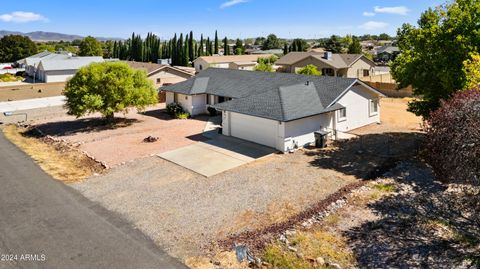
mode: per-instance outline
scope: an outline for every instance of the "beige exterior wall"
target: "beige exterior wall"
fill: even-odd
[[[156,87],[161,87],[159,86],[173,84],[187,80],[191,76],[178,73],[179,74],[174,74],[173,72],[165,71],[161,71],[153,74],[148,77],[148,78],[153,81],[153,82]]]
[[[371,63],[362,58],[361,58],[356,62],[349,68],[347,73],[347,77],[352,78],[360,78],[364,76],[363,71],[364,70],[369,70],[369,74],[373,74],[374,65]]]

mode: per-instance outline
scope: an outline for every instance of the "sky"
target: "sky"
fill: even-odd
[[[175,33],[186,33],[193,29],[195,36],[202,34],[213,37],[216,29],[219,33],[219,37],[240,38],[263,36],[273,33],[282,38],[316,38],[327,37],[333,34],[341,35],[350,34],[357,35],[387,33],[395,36],[397,28],[404,23],[416,24],[421,13],[428,8],[442,4],[447,0],[294,0],[148,0],[82,0],[78,1],[42,0],[12,1],[0,6],[0,30],[27,32],[36,31],[45,31],[71,34],[126,38],[133,32],[143,35],[151,31],[163,39],[170,38]]]

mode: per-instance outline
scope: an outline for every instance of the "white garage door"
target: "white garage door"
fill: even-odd
[[[278,135],[278,122],[276,121],[231,112],[230,115],[230,128],[231,136],[237,137],[243,139],[274,148],[276,148],[276,142]]]

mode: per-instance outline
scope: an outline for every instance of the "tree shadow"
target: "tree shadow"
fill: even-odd
[[[394,178],[399,188],[396,195],[388,196],[369,205],[372,210],[382,217],[378,220],[369,222],[344,233],[355,254],[360,268],[478,268],[480,264],[480,218],[478,214],[480,207],[479,191],[467,186],[458,186],[462,191],[448,191],[442,183],[435,181],[430,168],[418,161],[412,161],[397,166],[389,176]],[[471,260],[474,265],[461,266],[464,260]]]
[[[325,169],[332,169],[345,174],[354,176],[358,178],[367,180],[377,178],[395,166],[398,161],[411,158],[417,154],[424,135],[420,133],[383,133],[379,134],[372,134],[364,135],[348,140],[333,141],[326,149],[306,149],[305,154],[316,157],[310,163],[312,166]]]
[[[58,136],[63,136],[72,135],[78,133],[82,133],[97,132],[105,130],[111,130],[120,128],[124,128],[132,125],[141,121],[137,119],[125,118],[115,118],[113,123],[107,123],[104,118],[87,118],[85,119],[78,119],[70,121],[62,121],[52,122],[40,124],[33,126],[37,129],[41,131],[40,133],[32,132],[32,135],[37,136],[39,134],[43,135]],[[26,135],[30,135],[27,132]]]
[[[149,110],[141,113],[141,114],[146,116],[155,118],[161,120],[167,121],[174,120],[174,118],[166,112],[166,109],[157,109],[153,110]]]

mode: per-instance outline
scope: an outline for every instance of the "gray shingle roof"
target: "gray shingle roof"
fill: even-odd
[[[282,121],[287,121],[310,116],[341,108],[340,106],[327,107],[357,80],[355,79],[324,76],[312,76],[283,73],[274,73],[224,69],[210,68],[201,72],[195,77],[183,82],[160,88],[162,90],[184,94],[209,94],[233,98],[231,101],[215,105],[215,108],[261,117]]]
[[[335,68],[347,68],[349,67],[360,58],[365,56],[361,54],[332,54],[332,59],[328,60],[324,58],[324,52],[318,52],[313,51],[309,52],[291,52],[284,56],[274,63],[280,65],[291,65],[297,62],[307,58],[312,57],[331,66]]]

